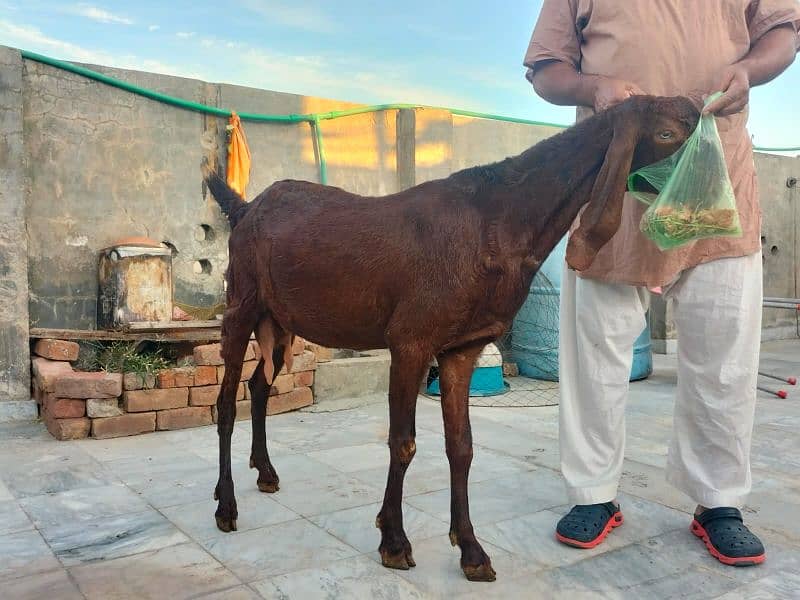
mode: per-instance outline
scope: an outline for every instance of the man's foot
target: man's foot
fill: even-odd
[[[619,507],[613,501],[600,504],[584,505],[576,505],[557,523],[556,537],[560,542],[572,546],[586,549],[593,548],[601,543],[611,530],[623,524],[623,517]]]
[[[762,563],[765,559],[765,550],[759,538],[744,525],[741,513],[738,509],[730,507],[720,507],[711,509],[707,509],[695,516],[691,526],[692,533],[703,540],[710,554],[726,565],[739,566],[749,566]]]

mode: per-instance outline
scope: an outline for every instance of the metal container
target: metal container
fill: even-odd
[[[171,321],[173,311],[172,268],[172,249],[161,246],[120,244],[101,250],[99,262],[99,283],[97,307],[97,327],[101,329],[117,329],[131,322],[144,321]]]

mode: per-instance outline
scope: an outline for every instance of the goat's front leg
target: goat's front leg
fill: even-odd
[[[389,438],[388,443],[390,450],[390,466],[383,505],[376,519],[376,525],[381,531],[380,554],[384,567],[407,570],[415,565],[412,554],[412,550],[403,527],[402,502],[404,476],[416,452],[415,437],[415,411],[419,388],[427,363],[428,358],[399,350],[393,350],[390,374],[389,409],[390,415]]]
[[[452,544],[461,547],[461,567],[469,581],[494,581],[496,576],[489,557],[483,550],[475,536],[469,514],[468,493],[468,477],[473,455],[471,428],[469,418],[469,387],[475,363],[483,345],[448,352],[438,358],[442,396],[441,400],[444,424],[446,451],[450,466],[451,480],[451,518],[450,539]]]
[[[225,372],[217,402],[219,446],[219,479],[213,496],[219,503],[215,514],[217,527],[224,532],[235,531],[238,512],[235,497],[231,465],[231,441],[236,411],[236,397],[241,375],[242,365],[249,339],[252,329],[245,331],[238,330],[226,332],[222,352],[225,364]]]

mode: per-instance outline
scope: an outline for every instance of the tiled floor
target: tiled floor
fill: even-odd
[[[684,598],[799,598],[800,589],[800,389],[785,400],[760,396],[753,454],[753,492],[744,513],[768,546],[768,562],[756,568],[732,569],[714,561],[688,530],[692,502],[662,481],[671,423],[674,359],[657,356],[657,371],[650,379],[633,385],[629,404],[627,457],[620,496],[627,520],[601,547],[585,552],[555,543],[552,530],[567,503],[558,471],[557,408],[472,408],[473,435],[476,445],[470,487],[471,511],[475,528],[499,575],[494,584],[468,583],[460,573],[458,552],[448,544],[449,474],[444,453],[440,409],[434,400],[419,398],[417,454],[406,479],[405,523],[418,567],[406,572],[383,569],[376,551],[380,538],[374,524],[387,474],[387,409],[384,401],[349,403],[356,408],[326,412],[300,412],[268,418],[272,459],[281,477],[281,490],[272,496],[256,491],[255,472],[248,469],[250,424],[238,422],[232,449],[240,515],[236,534],[222,534],[214,526],[217,438],[213,427],[105,441],[53,442],[39,424],[1,427],[0,437],[0,598],[73,598],[157,598],[282,599],[345,598]],[[800,371],[800,341],[765,344],[761,364],[786,375]]]

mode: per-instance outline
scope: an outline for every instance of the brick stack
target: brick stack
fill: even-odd
[[[34,347],[32,363],[34,396],[39,404],[41,417],[50,433],[59,440],[79,439],[91,436],[99,439],[141,434],[158,430],[167,430],[208,425],[217,420],[216,403],[225,371],[218,344],[195,346],[193,353],[193,364],[161,371],[154,375],[144,376],[134,373],[87,373],[74,370],[70,363],[78,358],[78,344],[57,340],[38,340]],[[298,409],[313,404],[312,388],[318,355],[322,361],[327,359],[325,351],[310,345],[308,350],[303,339],[297,338],[293,348],[294,359],[291,373],[284,367],[271,386],[267,412],[271,415]],[[246,354],[236,398],[237,420],[250,418],[250,392],[246,382],[255,371],[260,354],[257,344],[251,341]]]

